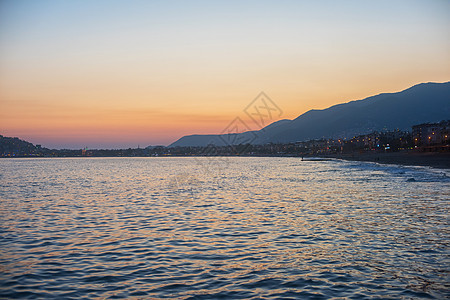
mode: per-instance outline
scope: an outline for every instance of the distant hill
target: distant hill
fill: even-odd
[[[224,135],[194,135],[184,136],[168,147],[183,146],[205,146],[209,144],[220,145],[225,145],[225,141],[234,141],[233,144],[238,144],[242,141],[251,140],[253,144],[279,143],[285,143],[324,138],[337,138],[350,137],[371,132],[389,129],[411,130],[412,125],[428,122],[438,122],[442,120],[450,119],[450,82],[444,83],[425,83],[419,84],[397,93],[385,93],[359,100],[336,105],[322,110],[311,110],[292,120],[283,120],[273,123],[258,131],[247,132],[230,136]],[[251,134],[254,138],[248,138]]]
[[[41,148],[30,143],[20,139],[16,137],[5,137],[0,134],[0,156],[20,156],[26,154],[38,153]]]

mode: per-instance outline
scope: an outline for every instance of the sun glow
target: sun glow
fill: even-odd
[[[450,78],[449,18],[444,12],[449,10],[448,2],[408,1],[365,3],[345,1],[338,5],[332,1],[318,3],[305,1],[289,2],[279,5],[275,2],[215,3],[196,1],[190,3],[157,1],[122,3],[118,1],[62,2],[48,1],[1,1],[0,8],[0,129],[3,135],[16,136],[50,147],[134,147],[138,145],[169,144],[185,134],[220,133],[234,118],[243,116],[243,110],[261,91],[265,91],[283,111],[281,118],[293,118],[311,109],[322,109],[334,104],[362,98],[383,92],[396,92],[420,82],[445,82]]]

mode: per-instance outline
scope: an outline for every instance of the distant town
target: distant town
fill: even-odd
[[[110,149],[82,149],[76,150],[64,149],[60,150],[50,149],[24,141],[18,138],[5,137],[0,135],[0,157],[6,158],[19,157],[146,157],[169,156],[302,156],[320,156],[359,153],[377,153],[407,151],[426,152],[450,152],[450,119],[436,123],[425,123],[412,126],[411,131],[402,131],[398,130],[377,132],[356,136],[352,138],[330,139],[320,139],[283,144],[272,144],[258,145],[246,144],[223,146],[210,145],[206,147],[177,147],[151,146],[144,148],[134,148],[114,150]]]

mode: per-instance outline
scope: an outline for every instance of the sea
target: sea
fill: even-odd
[[[419,167],[335,160],[303,160],[293,157],[150,157],[146,158],[20,158],[0,160],[0,299],[384,299],[450,299],[450,174],[448,170]]]

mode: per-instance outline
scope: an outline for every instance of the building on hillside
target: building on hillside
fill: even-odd
[[[450,120],[445,120],[447,121],[442,121],[438,123],[427,123],[416,125],[412,127],[412,131],[413,139],[415,146],[445,145],[450,143]]]

